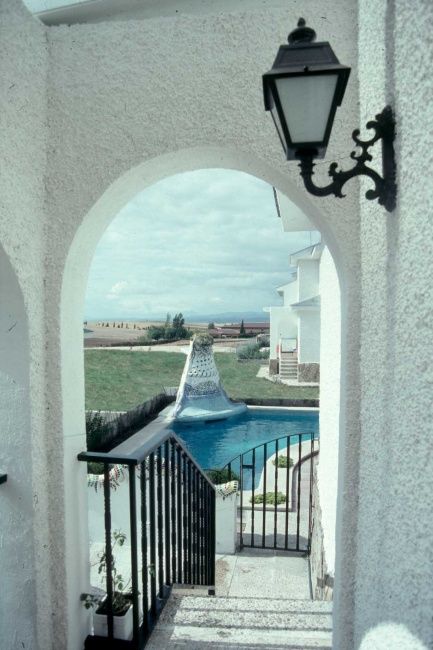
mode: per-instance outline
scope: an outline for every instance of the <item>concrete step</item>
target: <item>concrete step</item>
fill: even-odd
[[[186,596],[173,592],[146,647],[149,650],[159,650],[163,648],[187,648],[240,649],[269,648],[275,650],[282,648],[297,650],[312,648],[332,649],[332,603],[306,600],[290,600],[232,597],[220,597]]]
[[[182,608],[219,611],[223,611],[229,609],[236,612],[261,610],[259,612],[280,612],[290,614],[320,614],[332,617],[332,602],[315,600],[307,600],[271,598],[244,597],[232,596],[201,596],[191,595],[185,596],[182,589],[178,590],[174,587],[170,600],[173,606],[178,608],[181,603]],[[169,613],[166,607],[163,611]]]

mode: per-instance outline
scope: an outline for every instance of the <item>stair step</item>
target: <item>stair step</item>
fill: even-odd
[[[172,626],[166,629],[157,627],[151,636],[146,646],[146,650],[166,650],[186,648],[190,650],[204,650],[209,647],[215,650],[264,650],[265,648],[275,650],[305,650],[312,648],[319,650],[332,650],[332,635],[328,634],[309,632],[299,632],[292,634],[286,630],[270,630],[263,632],[255,630],[236,630],[235,634],[224,628],[214,629],[190,627],[186,625],[181,628]]]
[[[332,601],[328,601],[301,599],[264,598],[252,597],[230,596],[217,596],[183,595],[183,587],[178,592],[174,586],[169,603],[182,598],[182,606],[200,609],[225,609],[229,608],[233,611],[245,610],[275,611],[290,613],[318,613],[332,615]]]
[[[162,648],[187,648],[240,649],[269,648],[273,650],[285,649],[299,650],[311,648],[327,650],[332,648],[332,603],[323,601],[270,599],[235,597],[213,597],[185,595],[180,590],[172,593],[161,615],[157,625],[147,645],[147,650],[158,650]]]
[[[274,650],[305,650],[312,648],[323,650],[332,650],[332,634],[312,631],[269,630],[255,629],[237,629],[200,627],[184,625],[170,626],[163,626],[159,624],[151,636],[146,646],[146,650],[178,649],[183,648],[202,650],[209,648],[216,650],[239,650],[243,648],[250,650],[262,650],[266,648]]]

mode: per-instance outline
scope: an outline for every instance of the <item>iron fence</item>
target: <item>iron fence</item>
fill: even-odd
[[[131,454],[116,454],[116,450],[107,453],[83,452],[77,456],[80,461],[103,463],[104,469],[103,493],[105,538],[103,552],[99,556],[105,578],[104,613],[106,617],[106,637],[94,634],[87,637],[84,648],[127,648],[140,649],[144,647],[174,583],[208,586],[209,593],[214,593],[215,575],[215,491],[212,484],[174,433],[165,430]],[[112,487],[110,479],[110,468],[115,464],[123,465],[128,478],[128,502],[123,505],[129,510],[130,574],[128,593],[132,608],[132,638],[124,640],[116,639],[114,602],[119,588],[119,572],[112,548],[120,538],[123,544],[126,537],[113,530],[112,517]],[[121,587],[125,588],[125,576],[121,575]]]
[[[238,543],[240,550],[244,547],[262,548],[309,553],[311,544],[313,459],[318,452],[316,435],[310,432],[282,436],[268,442],[256,446],[232,459],[223,469],[228,470],[228,480],[235,479],[239,481],[238,525]]]

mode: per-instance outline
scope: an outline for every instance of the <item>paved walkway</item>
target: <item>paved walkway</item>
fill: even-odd
[[[308,562],[307,558],[286,552],[257,549],[244,549],[243,551],[234,555],[216,555],[216,596],[285,599],[296,599],[307,600],[311,598]]]

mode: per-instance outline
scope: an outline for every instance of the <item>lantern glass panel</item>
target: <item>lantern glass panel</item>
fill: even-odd
[[[308,74],[304,76],[283,77],[276,79],[276,85],[282,107],[292,143],[322,142],[325,138],[326,128],[334,97],[338,78],[338,74],[322,74],[318,75]]]
[[[276,128],[282,145],[284,150],[285,152],[286,150],[286,144],[283,130],[278,112],[276,109],[275,104],[271,109],[271,114]]]

